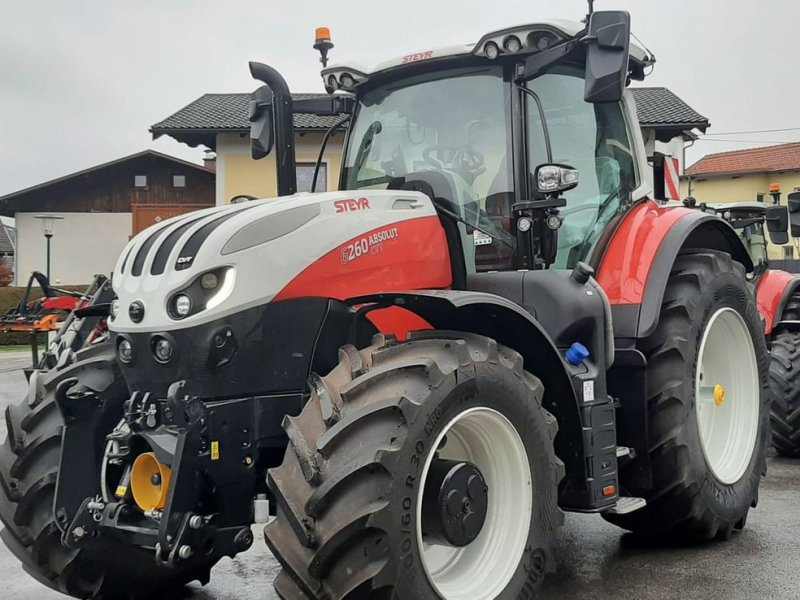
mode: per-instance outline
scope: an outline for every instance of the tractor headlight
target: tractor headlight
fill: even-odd
[[[229,297],[233,291],[235,283],[235,271],[233,267],[226,266],[203,273],[197,277],[187,286],[174,292],[170,297],[167,303],[167,312],[172,319],[180,320],[206,310],[216,308]]]
[[[112,319],[116,318],[119,311],[120,305],[120,301],[119,299],[115,299],[111,302],[109,311]]]
[[[134,357],[134,353],[133,348],[131,343],[128,339],[124,338],[120,338],[117,347],[117,351],[119,359],[124,363],[128,364],[132,362]]]
[[[484,48],[484,52],[487,58],[491,60],[495,60],[499,55],[500,51],[498,45],[491,41],[485,44]]]
[[[174,306],[175,314],[180,317],[185,317],[190,313],[192,306],[191,298],[185,294],[180,294],[175,297]]]
[[[153,338],[152,343],[152,347],[153,353],[157,361],[161,363],[168,363],[174,354],[174,345],[171,340],[165,337],[158,336]]]
[[[520,39],[517,36],[511,35],[506,37],[503,45],[506,52],[511,53],[516,53],[521,50],[522,46]]]

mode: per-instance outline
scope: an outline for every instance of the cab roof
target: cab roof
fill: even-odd
[[[473,56],[482,57],[491,63],[484,50],[487,43],[494,42],[500,49],[500,56],[511,54],[503,50],[505,41],[513,35],[521,44],[521,49],[513,54],[526,55],[542,51],[558,43],[575,37],[586,28],[583,23],[567,20],[546,20],[544,21],[505,28],[487,33],[478,42],[425,49],[376,63],[359,62],[337,63],[321,70],[321,75],[329,93],[333,89],[348,89],[342,85],[342,76],[351,77],[354,84],[351,89],[379,73],[416,64],[422,61],[438,61]],[[649,63],[651,55],[641,47],[631,42],[630,47],[630,58],[632,65],[640,70]]]

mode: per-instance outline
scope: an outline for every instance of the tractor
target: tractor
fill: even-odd
[[[764,329],[770,351],[770,383],[772,395],[771,414],[773,446],[779,455],[795,458],[800,457],[800,276],[770,267],[765,227],[773,244],[780,246],[789,243],[789,217],[795,222],[799,217],[800,197],[789,195],[789,212],[786,205],[780,205],[780,188],[774,186],[771,192],[773,204],[760,202],[713,204],[698,204],[699,208],[723,218],[737,231],[751,256],[754,266],[750,279],[755,287],[758,307],[764,323]],[[792,238],[799,236],[798,223],[792,225]],[[688,206],[696,206],[696,201],[690,198],[683,202]]]
[[[327,65],[331,34],[320,28],[315,45],[322,55],[322,77],[330,98],[293,101],[284,78],[270,66],[251,62],[251,74],[263,83],[250,102],[252,156],[275,154],[279,197],[210,208],[159,223],[132,238],[114,267],[109,343],[83,349],[36,379],[23,403],[7,413],[9,437],[0,449],[2,538],[31,574],[55,589],[79,598],[163,597],[190,581],[208,582],[215,562],[251,547],[254,497],[269,495],[277,515],[263,530],[266,542],[282,568],[273,585],[281,599],[445,599],[536,598],[545,575],[554,568],[552,545],[566,511],[595,514],[638,535],[683,543],[730,538],[757,504],[769,435],[768,353],[755,298],[744,276],[754,265],[736,231],[721,217],[649,199],[648,166],[629,83],[644,78],[655,59],[631,40],[629,13],[591,10],[585,22],[546,21],[489,32],[476,43],[414,52],[377,65]],[[349,123],[338,192],[297,193],[291,116],[302,111],[338,115]]]

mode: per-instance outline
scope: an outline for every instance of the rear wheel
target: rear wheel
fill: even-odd
[[[609,521],[638,533],[663,534],[685,540],[727,538],[734,528],[743,528],[749,508],[756,506],[761,475],[766,472],[765,452],[769,437],[768,353],[755,302],[746,285],[743,268],[726,254],[708,251],[681,254],[674,264],[666,289],[660,320],[656,331],[639,345],[648,360],[648,419],[653,480],[653,489],[626,489],[627,494],[646,498],[647,507],[626,515],[606,515]]]
[[[78,598],[131,600],[148,597],[167,597],[169,591],[197,579],[207,583],[211,564],[189,570],[157,567],[152,550],[116,543],[101,550],[93,549],[70,550],[61,544],[61,531],[53,511],[55,488],[61,461],[61,432],[64,420],[55,400],[56,387],[66,379],[76,378],[79,384],[97,386],[100,381],[103,386],[105,421],[112,424],[122,417],[122,403],[127,397],[127,388],[117,367],[111,344],[103,344],[78,353],[76,363],[57,367],[47,373],[33,372],[28,395],[21,404],[9,406],[6,412],[7,437],[0,448],[0,518],[4,526],[0,536],[28,573],[50,588]],[[101,439],[95,449],[100,456],[105,440]],[[100,492],[98,472],[98,488],[86,492],[86,497]]]
[[[551,565],[550,542],[563,517],[557,506],[557,487],[564,469],[553,452],[556,421],[541,405],[543,389],[539,380],[523,370],[520,355],[480,336],[435,331],[416,335],[401,345],[378,336],[372,346],[360,352],[351,347],[342,349],[340,365],[325,378],[312,380],[312,397],[300,415],[283,423],[291,442],[282,466],[270,471],[269,484],[277,499],[278,518],[265,528],[266,541],[284,567],[274,584],[281,598],[400,598],[460,600],[487,600],[495,598],[535,598],[545,571]]]
[[[800,457],[800,332],[781,332],[772,340],[770,356],[770,386],[772,397],[771,416],[773,444],[778,455],[795,458]]]

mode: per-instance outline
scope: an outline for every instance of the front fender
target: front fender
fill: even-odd
[[[736,233],[725,221],[713,215],[676,204],[661,204],[647,199],[633,208],[616,230],[600,262],[597,279],[608,295],[614,312],[615,338],[641,338],[650,335],[658,324],[661,306],[670,272],[677,256],[684,248],[716,250],[729,253],[749,271],[754,268],[746,249]]]
[[[757,284],[757,302],[758,308],[764,320],[765,334],[770,335],[778,324],[783,318],[783,312],[790,297],[800,289],[800,276],[783,271],[770,269],[763,274]]]
[[[588,469],[583,458],[583,428],[580,406],[564,361],[549,335],[534,317],[514,302],[497,295],[481,292],[446,290],[422,290],[411,292],[383,293],[349,299],[348,303],[355,306],[373,304],[383,307],[400,307],[415,314],[434,329],[468,332],[486,336],[517,351],[523,356],[525,368],[541,379],[545,389],[544,407],[556,416],[559,424],[559,433],[556,439],[556,452],[567,465],[567,479],[561,489],[584,489]]]

